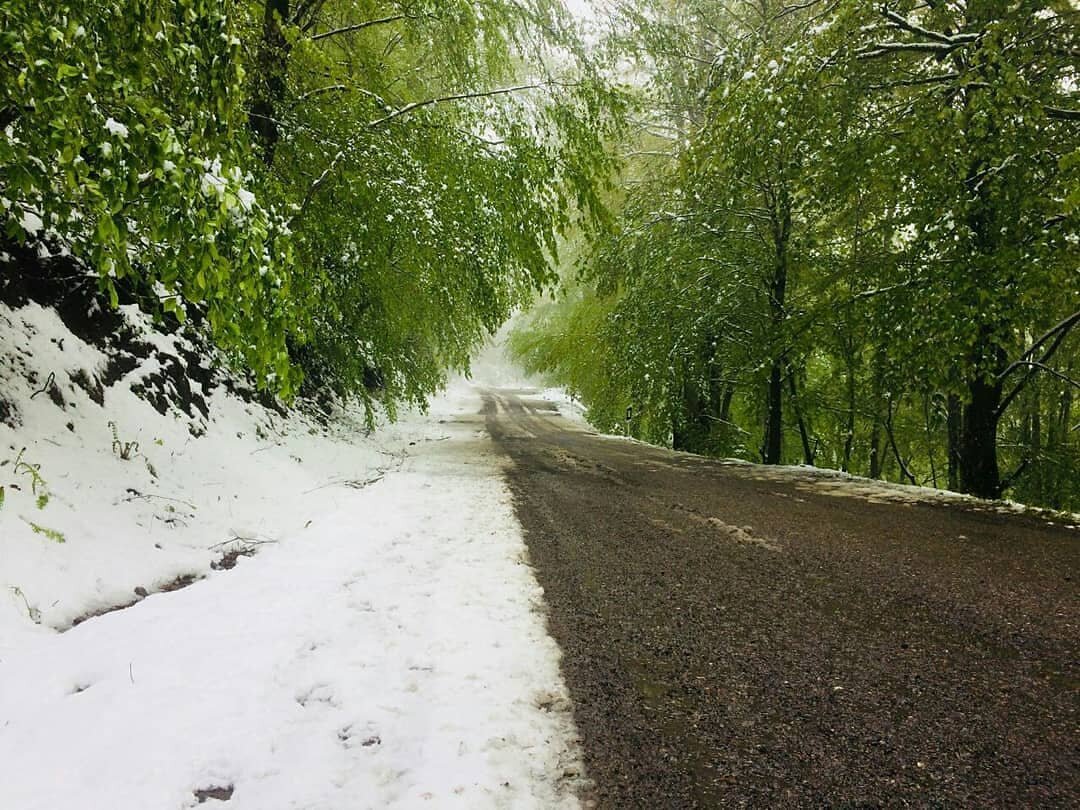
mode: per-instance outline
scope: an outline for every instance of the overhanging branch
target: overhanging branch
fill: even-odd
[[[395,22],[407,19],[415,19],[415,15],[402,14],[398,14],[377,19],[370,20],[342,27],[314,35],[310,37],[310,41],[315,42],[331,37],[355,32],[379,25],[389,24]]]
[[[368,123],[368,128],[375,128],[415,111],[429,106],[456,101],[486,98],[511,94],[527,90],[538,89],[550,86],[555,83],[533,83],[485,91],[451,94],[427,99],[410,103]]]

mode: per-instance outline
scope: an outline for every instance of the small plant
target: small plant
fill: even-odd
[[[30,527],[35,534],[42,535],[59,544],[66,543],[66,536],[60,531],[46,527],[23,518],[23,519]]]
[[[40,464],[32,464],[24,460],[25,446],[18,454],[13,464],[13,471],[15,475],[28,475],[31,480],[31,489],[35,499],[35,504],[39,510],[44,509],[48,504],[50,497],[45,479],[40,475]],[[0,485],[0,508],[2,508],[5,500],[5,488]],[[6,460],[0,463],[0,467],[6,466],[10,462]],[[12,485],[16,490],[20,487]]]
[[[136,441],[125,442],[120,439],[116,423],[112,421],[107,423],[111,430],[113,439],[112,446],[113,451],[121,460],[128,461],[135,457],[139,450],[139,443]]]
[[[23,591],[17,586],[9,584],[8,588],[14,595],[22,600],[25,606],[29,618],[36,624],[41,624],[41,614],[38,608],[30,604]]]

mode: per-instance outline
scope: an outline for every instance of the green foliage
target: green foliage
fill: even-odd
[[[260,379],[288,393],[298,378],[290,368],[283,338],[293,315],[288,296],[289,249],[280,217],[259,203],[246,187],[251,183],[243,125],[243,71],[231,4],[210,0],[69,0],[45,5],[31,0],[12,0],[0,6],[0,186],[3,228],[8,238],[21,241],[42,232],[59,239],[92,264],[116,304],[116,280],[131,276],[160,298],[162,310],[183,319],[187,303],[202,309],[220,346],[254,370]]]
[[[612,165],[606,146],[618,129],[620,102],[587,59],[563,7],[553,0],[426,0],[416,3],[345,0],[295,4],[284,0],[66,0],[51,4],[14,0],[0,7],[0,214],[6,237],[23,243],[43,234],[67,244],[97,270],[115,305],[119,280],[133,281],[146,297],[160,299],[161,312],[182,319],[192,310],[230,357],[254,371],[260,384],[289,397],[306,374],[305,393],[327,390],[370,400],[377,390],[391,412],[398,401],[419,403],[441,383],[446,368],[467,369],[470,351],[538,288],[551,282],[556,237],[573,224],[594,229],[606,221],[599,193]]]
[[[40,464],[31,464],[23,459],[27,448],[22,448],[12,463],[9,460],[0,461],[0,468],[12,464],[12,471],[15,476],[23,475],[30,479],[31,491],[35,498],[35,505],[40,511],[47,506],[50,499],[47,482],[40,473]],[[0,509],[4,503],[4,488],[0,486]]]
[[[40,464],[32,464],[24,459],[26,448],[22,448],[13,461],[7,460],[0,462],[0,469],[11,463],[13,475],[29,477],[31,492],[34,497],[35,505],[38,510],[42,510],[48,505],[50,498],[47,483],[40,472]],[[59,543],[67,542],[64,534],[56,530],[41,525],[25,518],[21,518],[32,530],[36,534],[40,534],[53,541]],[[0,486],[0,508],[4,506],[5,496],[5,487]],[[12,588],[17,595],[22,595],[18,588]]]
[[[287,46],[279,67],[285,87],[273,104],[281,126],[265,176],[296,211],[290,223],[300,269],[294,287],[304,295],[307,321],[293,345],[293,356],[307,376],[307,392],[327,388],[339,394],[360,393],[368,403],[376,390],[391,410],[398,400],[419,404],[441,384],[447,368],[467,370],[471,351],[537,290],[554,279],[550,264],[558,234],[576,220],[595,227],[605,215],[595,189],[611,165],[604,142],[612,130],[614,98],[575,51],[577,46],[559,6],[546,0],[484,3],[483,14],[474,3],[445,0],[411,8],[404,19],[397,4],[328,2],[314,16],[291,19],[283,32]],[[565,67],[546,66],[559,53]],[[371,20],[390,21],[349,31]]]

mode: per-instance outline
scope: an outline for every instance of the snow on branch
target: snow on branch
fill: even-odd
[[[980,35],[973,33],[949,35],[931,30],[912,22],[900,14],[884,6],[881,11],[894,27],[910,32],[934,42],[954,47],[976,41]]]

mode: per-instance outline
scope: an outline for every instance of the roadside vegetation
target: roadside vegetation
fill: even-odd
[[[602,239],[580,241],[561,296],[541,306],[512,342],[519,358],[581,396],[597,426],[692,451],[772,463],[806,463],[881,478],[1072,509],[1080,505],[1080,430],[1075,403],[1080,365],[1080,99],[1077,94],[1080,16],[1069,2],[744,2],[613,2],[605,19],[610,64],[621,64],[640,91],[631,134],[623,141],[617,225]]]

